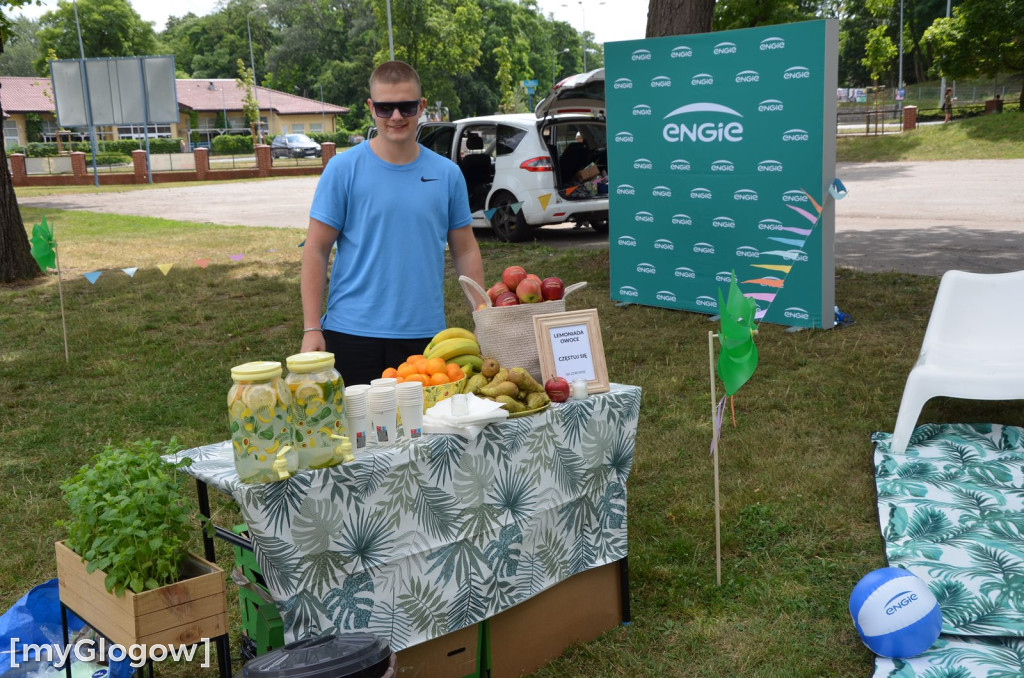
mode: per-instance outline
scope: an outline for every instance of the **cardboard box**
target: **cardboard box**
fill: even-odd
[[[574,177],[575,181],[580,182],[586,181],[599,175],[599,169],[595,164],[591,163],[576,173]]]
[[[580,573],[533,597],[485,621],[489,650],[488,675],[492,678],[515,678],[532,673],[555,659],[571,644],[590,641],[620,624],[623,617],[619,566],[616,562]]]
[[[481,660],[480,640],[483,630],[481,624],[475,624],[420,644],[409,647],[397,653],[398,665],[396,676],[403,678],[475,678],[481,675],[482,664]]]

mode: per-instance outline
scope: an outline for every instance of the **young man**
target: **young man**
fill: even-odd
[[[304,324],[301,351],[325,350],[334,353],[336,365],[346,384],[367,383],[389,366],[397,366],[406,356],[421,352],[433,335],[445,328],[443,288],[446,243],[452,255],[456,275],[467,275],[483,286],[482,260],[472,229],[466,184],[456,164],[416,143],[417,122],[425,107],[417,72],[406,63],[394,61],[381,64],[370,77],[370,107],[379,133],[376,137],[332,158],[322,174],[312,203],[300,279]],[[335,243],[337,250],[331,271],[326,313],[322,309],[329,255]]]

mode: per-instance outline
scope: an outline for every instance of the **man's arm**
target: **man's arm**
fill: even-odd
[[[485,289],[481,254],[471,225],[465,227],[448,231],[448,243],[457,276],[466,275],[478,283],[481,287]]]
[[[338,230],[310,217],[306,240],[303,249],[300,279],[300,284],[303,318],[303,328],[320,327],[323,305],[325,287],[327,283],[327,271],[329,255],[338,235]],[[301,347],[302,352],[326,350],[322,331],[303,332]]]

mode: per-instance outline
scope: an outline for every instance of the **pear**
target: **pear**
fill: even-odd
[[[547,405],[551,400],[545,392],[541,391],[542,392],[532,392],[527,395],[526,400],[526,409],[531,410]]]
[[[521,391],[529,393],[545,393],[545,388],[533,378],[525,368],[519,367],[514,367],[509,370],[508,379],[517,385]]]
[[[506,395],[502,395],[495,398],[496,402],[501,403],[503,407],[511,413],[516,413],[525,411],[527,407],[514,398]]]
[[[511,381],[506,380],[496,384],[492,383],[489,385],[480,389],[480,394],[489,397],[497,399],[501,396],[507,396],[514,399],[518,397],[519,393],[518,387]]]

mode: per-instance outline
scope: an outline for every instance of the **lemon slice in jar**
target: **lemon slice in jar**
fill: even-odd
[[[243,397],[246,405],[251,410],[256,411],[265,408],[272,408],[275,404],[277,400],[277,395],[274,388],[268,384],[253,384],[247,389]]]
[[[297,386],[294,395],[296,401],[306,403],[312,400],[322,400],[323,396],[323,390],[321,386],[315,383],[304,383]]]

